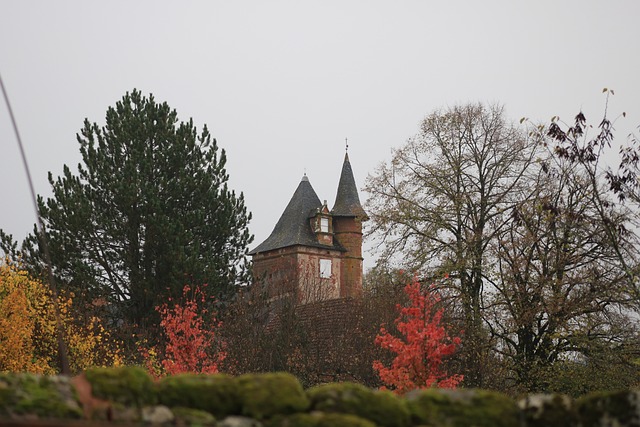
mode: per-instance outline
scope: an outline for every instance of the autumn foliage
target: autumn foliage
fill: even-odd
[[[404,291],[409,300],[408,306],[398,305],[399,317],[395,320],[396,328],[402,337],[398,338],[382,327],[375,339],[376,345],[397,354],[388,368],[379,360],[374,361],[373,366],[383,383],[400,395],[414,389],[434,387],[455,388],[463,379],[462,375],[450,375],[444,370],[443,359],[453,354],[461,341],[459,337],[451,337],[442,324],[443,309],[437,307],[440,299],[432,285],[424,292],[416,278],[405,286]]]
[[[0,371],[25,372],[44,374],[53,374],[58,372],[58,366],[56,320],[51,293],[45,285],[8,260],[0,263]],[[99,320],[94,317],[84,322],[75,322],[71,294],[57,298],[59,307],[64,338],[68,346],[70,363],[72,371],[77,372],[92,366],[110,366],[122,364],[122,354],[119,344],[113,341]]]
[[[205,307],[206,299],[204,292],[197,286],[192,290],[190,286],[186,285],[183,290],[183,302],[170,305],[166,303],[156,308],[161,317],[160,325],[164,334],[165,343],[160,350],[155,347],[147,348],[142,347],[141,351],[147,368],[151,374],[157,377],[164,375],[172,375],[189,372],[194,373],[219,373],[220,364],[226,357],[224,342],[217,337],[217,330],[222,324],[213,313],[208,317],[209,310]],[[168,302],[173,303],[171,297]]]

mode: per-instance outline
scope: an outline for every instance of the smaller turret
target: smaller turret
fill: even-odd
[[[351,217],[357,217],[361,218],[361,221],[365,221],[369,218],[362,207],[359,199],[358,192],[348,155],[346,152],[337,192],[336,199],[334,206],[331,212],[334,216]]]
[[[359,198],[357,188],[347,152],[344,160],[335,202],[332,210],[334,230],[334,236],[346,251],[343,255],[341,267],[341,280],[340,297],[352,297],[361,295],[362,291],[363,268],[362,245],[363,241],[362,222],[368,220],[368,216],[362,207]]]

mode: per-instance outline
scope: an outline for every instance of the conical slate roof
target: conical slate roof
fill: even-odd
[[[331,212],[334,216],[338,216],[361,217],[363,220],[369,218],[362,207],[359,199],[358,192],[347,152],[346,152],[341,174],[335,202],[334,206]]]
[[[340,247],[323,245],[319,243],[311,227],[309,219],[323,206],[321,202],[311,185],[306,175],[302,179],[271,234],[268,238],[249,253],[252,255],[258,253],[277,249],[295,245],[300,245],[336,249],[341,249]]]

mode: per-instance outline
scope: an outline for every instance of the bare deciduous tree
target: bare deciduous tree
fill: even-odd
[[[567,362],[577,358],[582,362],[604,351],[615,351],[625,345],[635,332],[632,319],[629,315],[631,306],[628,277],[607,232],[611,224],[624,225],[627,220],[623,212],[613,209],[609,210],[605,219],[600,218],[598,201],[607,201],[602,186],[594,188],[589,184],[591,177],[575,165],[561,159],[550,158],[541,163],[541,173],[537,182],[531,181],[532,197],[519,203],[512,211],[511,220],[492,244],[495,249],[496,268],[493,292],[487,297],[486,322],[494,337],[498,338],[496,349],[513,373],[513,379],[520,389],[526,391],[547,391],[551,379],[547,373],[556,362]],[[600,192],[596,198],[594,191]]]
[[[381,165],[367,180],[366,189],[370,195],[366,206],[371,218],[368,234],[379,238],[383,260],[402,255],[404,264],[413,269],[451,273],[454,295],[461,301],[465,334],[463,338],[463,353],[466,359],[465,386],[482,386],[482,361],[487,353],[487,335],[482,323],[482,298],[488,275],[487,257],[491,242],[495,240],[509,219],[507,213],[521,197],[530,165],[535,159],[536,145],[529,135],[507,121],[502,107],[495,105],[470,104],[432,113],[423,120],[420,133],[401,148],[396,150],[390,163]]]

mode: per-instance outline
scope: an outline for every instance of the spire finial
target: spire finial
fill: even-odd
[[[345,152],[348,152],[348,138],[345,138]]]

